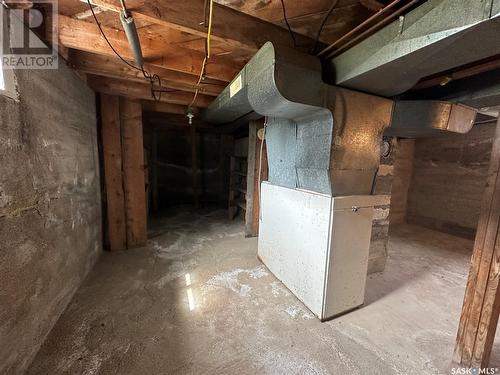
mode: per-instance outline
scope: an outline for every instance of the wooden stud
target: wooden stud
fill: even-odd
[[[229,177],[229,186],[228,209],[228,217],[231,221],[236,217],[238,209],[236,203],[236,198],[235,200],[236,193],[235,189],[236,185],[236,174],[235,176],[236,168],[236,159],[234,156],[230,156]]]
[[[247,178],[246,201],[245,224],[245,237],[251,237],[258,236],[259,230],[260,196],[260,190],[259,183],[268,179],[268,172],[267,151],[266,149],[265,140],[261,141],[257,136],[259,129],[263,129],[263,121],[250,121],[249,128],[249,143],[247,165]],[[261,145],[262,147],[262,159],[261,156]]]
[[[127,248],[144,245],[147,239],[147,217],[144,166],[143,131],[142,128],[142,110],[140,102],[122,98],[120,98],[120,110],[122,141],[123,177],[123,182],[125,197],[126,227],[127,229]]]
[[[103,145],[105,185],[106,185],[107,211],[107,221],[110,250],[118,250],[125,249],[127,244],[126,237],[125,214],[124,195],[122,183],[122,161],[121,138],[119,107],[119,97],[101,94],[102,141]]]
[[[490,162],[490,168],[482,203],[481,215],[478,225],[467,285],[460,320],[453,360],[458,364],[465,367],[487,367],[489,360],[498,321],[500,308],[500,293],[499,289],[500,275],[500,162],[500,118],[497,125]]]

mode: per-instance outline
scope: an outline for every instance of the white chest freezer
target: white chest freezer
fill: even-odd
[[[287,188],[263,182],[261,186],[261,207],[258,246],[258,257],[278,279],[322,321],[349,311],[363,304],[372,224],[374,197],[369,195],[336,197],[309,191]]]

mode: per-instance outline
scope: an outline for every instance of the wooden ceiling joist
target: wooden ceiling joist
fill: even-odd
[[[293,47],[292,41],[287,30],[281,27],[219,4],[213,3],[213,20],[212,39],[226,44],[232,48],[239,48],[254,52],[260,48],[266,41],[270,40],[277,44]],[[128,5],[134,17],[152,23],[160,24],[180,31],[205,38],[208,30],[203,23],[204,19],[204,2],[199,0],[168,1],[153,0],[135,2]],[[119,0],[92,0],[92,4],[114,11],[120,11]],[[296,35],[297,44],[311,44],[310,38],[300,35]]]
[[[204,54],[197,51],[181,48],[177,46],[163,43],[156,43],[155,39],[147,37],[141,37],[141,47],[146,61],[153,60],[150,64],[164,69],[199,76]],[[108,56],[116,57],[102,36],[97,26],[93,23],[78,20],[65,16],[59,15],[59,42],[67,47]],[[205,77],[228,82],[239,72],[242,66],[229,59],[214,57],[206,67]],[[123,58],[133,61],[133,55],[124,31],[102,26],[103,30],[111,44]]]
[[[132,68],[128,66],[115,57],[100,55],[82,51],[74,50],[69,51],[69,62],[72,67],[83,73],[119,79],[126,79],[131,81],[143,83],[145,80],[141,71]],[[158,74],[162,81],[162,86],[166,88],[176,89],[189,92],[195,92],[197,78],[192,75],[176,72],[146,64],[144,69],[153,74]],[[222,90],[226,84],[220,81],[214,81],[212,80],[200,88],[200,93],[212,96],[217,96]]]
[[[162,113],[167,113],[185,115],[187,111],[187,106],[183,105],[161,102],[150,100],[143,100],[142,105],[143,111],[155,112]],[[194,107],[192,111],[195,115],[199,112]]]
[[[144,83],[134,82],[106,77],[98,76],[88,75],[87,83],[94,91],[111,95],[115,95],[146,100],[151,100],[152,98],[150,85],[146,82]],[[190,104],[193,98],[193,94],[188,92],[180,91],[173,91],[171,92],[162,92],[160,101],[162,102],[182,105],[186,106]],[[213,97],[201,94],[199,94],[194,104],[197,107],[206,107],[212,102]]]

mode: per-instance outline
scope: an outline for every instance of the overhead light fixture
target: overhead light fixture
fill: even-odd
[[[192,125],[192,120],[194,117],[194,113],[192,107],[188,107],[186,114],[186,116],[188,119],[189,126],[190,125]]]

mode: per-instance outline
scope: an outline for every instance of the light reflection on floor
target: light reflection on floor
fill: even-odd
[[[185,274],[186,286],[190,288],[188,288],[186,292],[187,294],[188,303],[189,307],[189,310],[192,311],[195,309],[195,303],[192,288],[189,287],[191,284],[191,277],[189,273],[187,273]]]

